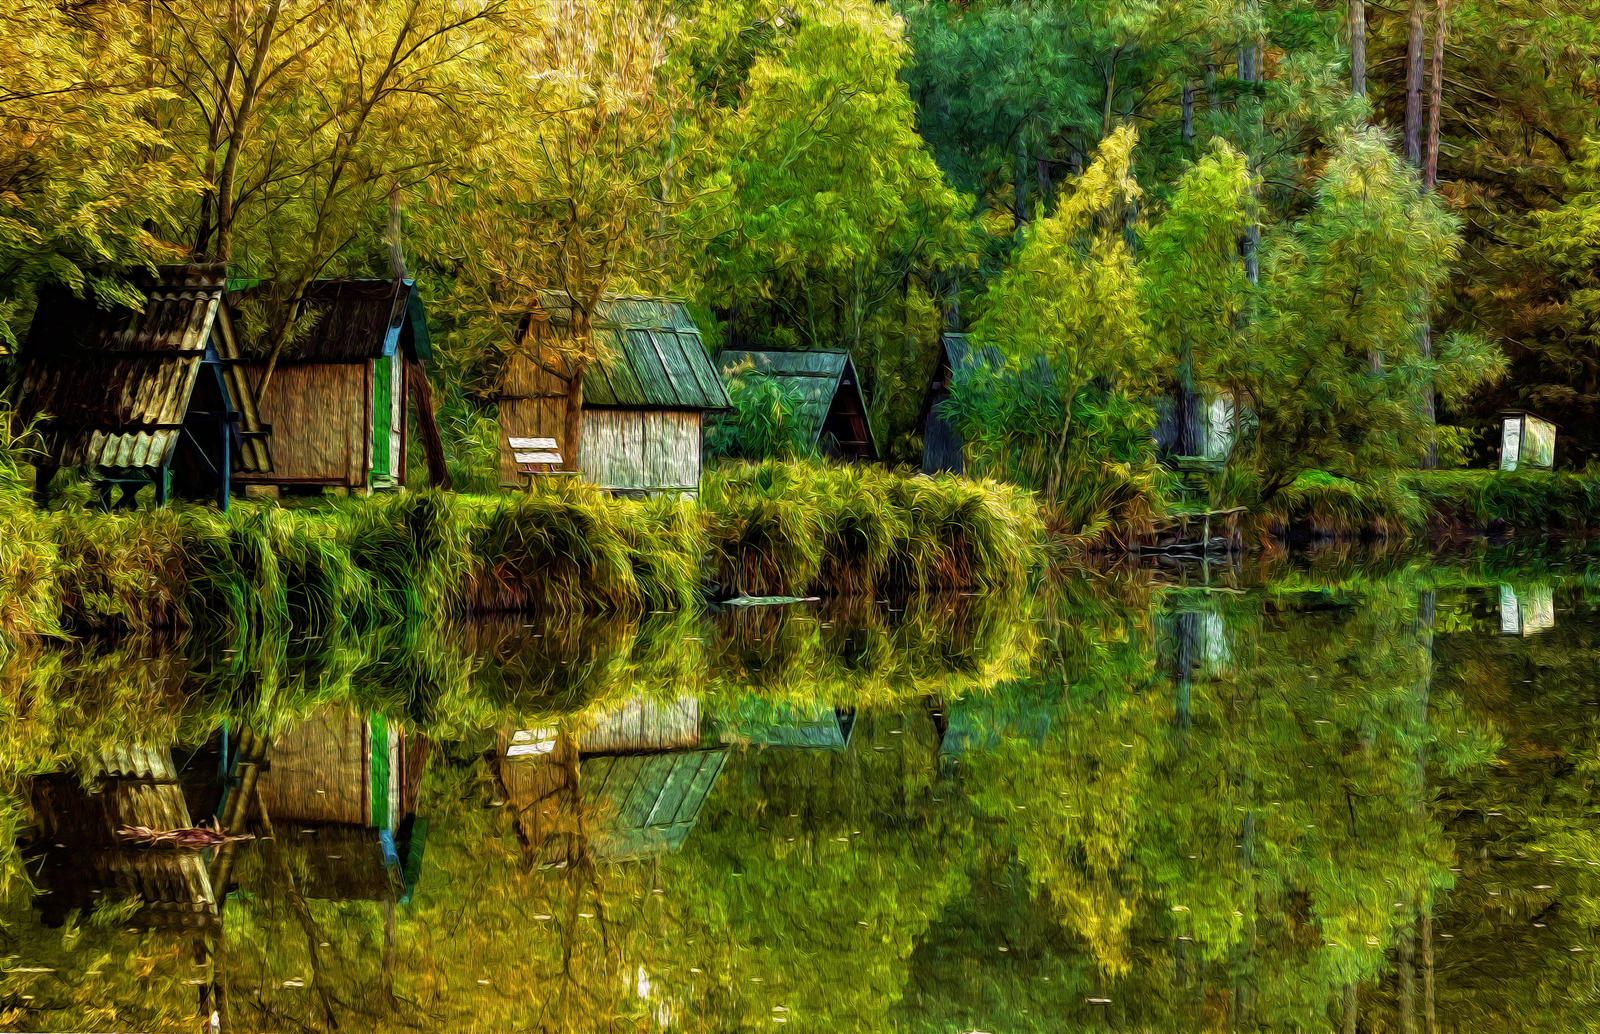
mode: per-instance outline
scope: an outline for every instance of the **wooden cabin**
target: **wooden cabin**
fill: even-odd
[[[620,296],[602,300],[592,317],[594,360],[576,369],[559,346],[570,335],[571,305],[565,296],[549,295],[541,309],[528,315],[522,327],[523,351],[509,357],[501,371],[499,405],[502,486],[522,484],[510,439],[553,439],[567,469],[576,470],[584,480],[612,492],[632,496],[672,495],[695,496],[699,491],[705,416],[730,406],[724,385],[708,358],[700,335],[682,302],[659,298]],[[581,409],[574,451],[569,426],[569,387],[577,377]]]
[[[565,867],[584,855],[597,860],[626,861],[677,851],[686,839],[722,769],[727,750],[702,743],[700,701],[689,696],[665,702],[642,698],[555,726],[502,733],[497,752],[497,774],[531,867]]]
[[[992,347],[981,350],[974,349],[965,333],[942,333],[934,370],[923,405],[920,422],[923,430],[923,448],[922,471],[930,475],[942,472],[965,474],[964,442],[951,421],[939,412],[939,405],[949,398],[954,380],[962,372],[985,364],[994,370],[1003,367],[1004,362],[997,349]]]
[[[30,796],[37,825],[31,838],[42,853],[31,873],[39,893],[36,904],[46,925],[59,926],[74,911],[85,917],[102,903],[125,901],[137,902],[127,924],[138,928],[188,931],[197,935],[214,935],[220,928],[217,903],[204,854],[190,851],[145,846],[117,835],[125,825],[167,831],[195,826],[171,753],[167,748],[120,744],[105,748],[81,762],[76,771],[37,777],[31,781]]]
[[[286,851],[299,860],[294,867],[305,874],[304,895],[323,899],[408,901],[419,872],[427,823],[416,815],[417,798],[428,750],[428,741],[378,712],[369,714],[345,708],[332,708],[314,715],[275,738],[255,788],[260,803],[265,808]]]
[[[743,369],[772,377],[787,388],[797,388],[804,400],[798,417],[806,428],[810,444],[826,457],[855,462],[876,462],[881,456],[867,416],[867,408],[856,369],[848,350],[760,350],[724,349],[717,360],[725,378]]]
[[[146,300],[139,312],[119,305],[102,308],[94,298],[80,299],[61,289],[44,292],[18,359],[19,419],[24,424],[37,419],[45,457],[37,465],[40,502],[45,502],[49,479],[62,467],[85,467],[97,483],[102,505],[132,506],[139,489],[153,484],[158,506],[173,493],[192,498],[210,498],[226,509],[231,480],[267,471],[273,459],[239,361],[240,355],[225,300],[226,272],[222,265],[165,267],[154,277],[135,281]]]
[[[416,283],[407,279],[328,279],[309,285],[299,306],[292,338],[281,354],[260,407],[260,418],[271,430],[272,462],[270,468],[240,473],[235,482],[278,490],[335,489],[361,493],[398,488],[405,484],[413,423],[429,461],[430,479],[437,486],[447,479],[424,363],[432,357],[426,314]],[[269,287],[258,285],[231,292],[230,299],[238,308],[268,304]],[[252,393],[258,391],[265,372],[265,357],[251,354],[245,370]]]

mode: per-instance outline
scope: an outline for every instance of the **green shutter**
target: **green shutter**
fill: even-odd
[[[389,357],[379,357],[373,361],[373,398],[371,424],[372,444],[372,462],[369,484],[375,486],[379,481],[393,477],[391,453],[392,368],[393,359]]]
[[[389,810],[390,764],[389,735],[386,717],[381,713],[372,713],[369,724],[369,756],[371,819],[372,826],[380,829],[389,828]]]

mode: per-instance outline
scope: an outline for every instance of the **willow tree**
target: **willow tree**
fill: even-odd
[[[1265,249],[1258,330],[1243,340],[1236,378],[1259,422],[1250,448],[1262,478],[1263,498],[1271,498],[1304,470],[1315,467],[1364,480],[1370,471],[1415,465],[1421,455],[1415,444],[1426,439],[1429,421],[1416,403],[1421,386],[1431,378],[1445,398],[1460,398],[1501,371],[1501,356],[1480,339],[1451,334],[1430,357],[1421,347],[1429,300],[1445,281],[1460,247],[1459,225],[1434,194],[1423,192],[1418,176],[1393,153],[1384,134],[1371,128],[1342,131],[1317,184],[1315,201],[1304,218],[1278,226]],[[1373,371],[1367,358],[1374,349],[1384,349],[1384,369]]]

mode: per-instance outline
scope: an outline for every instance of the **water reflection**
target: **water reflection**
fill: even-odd
[[[1032,597],[774,608],[571,623],[500,620],[458,628],[400,628],[366,643],[257,643],[226,656],[204,644],[92,643],[16,656],[7,667],[0,921],[0,1022],[8,1029],[194,1030],[212,1015],[227,1029],[811,1030],[1567,1030],[1589,1022],[1600,876],[1591,805],[1600,783],[1600,621],[1586,568],[1391,559],[1365,567],[1314,556],[1267,571],[1148,570],[1053,580]],[[1520,626],[1508,636],[1507,586]],[[161,840],[187,830],[193,850]]]

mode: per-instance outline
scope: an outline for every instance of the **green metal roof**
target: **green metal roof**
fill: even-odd
[[[845,350],[755,350],[725,349],[718,355],[718,366],[726,378],[730,370],[747,365],[755,372],[773,377],[786,387],[798,388],[804,400],[798,417],[806,423],[813,444],[819,439],[827,416],[847,372],[858,396],[862,413],[866,412],[865,401],[850,353]]]
[[[616,297],[603,300],[596,309],[593,322],[598,361],[584,374],[584,397],[585,405],[694,410],[724,410],[730,405],[723,381],[709,360],[700,334],[682,303],[660,298]]]

